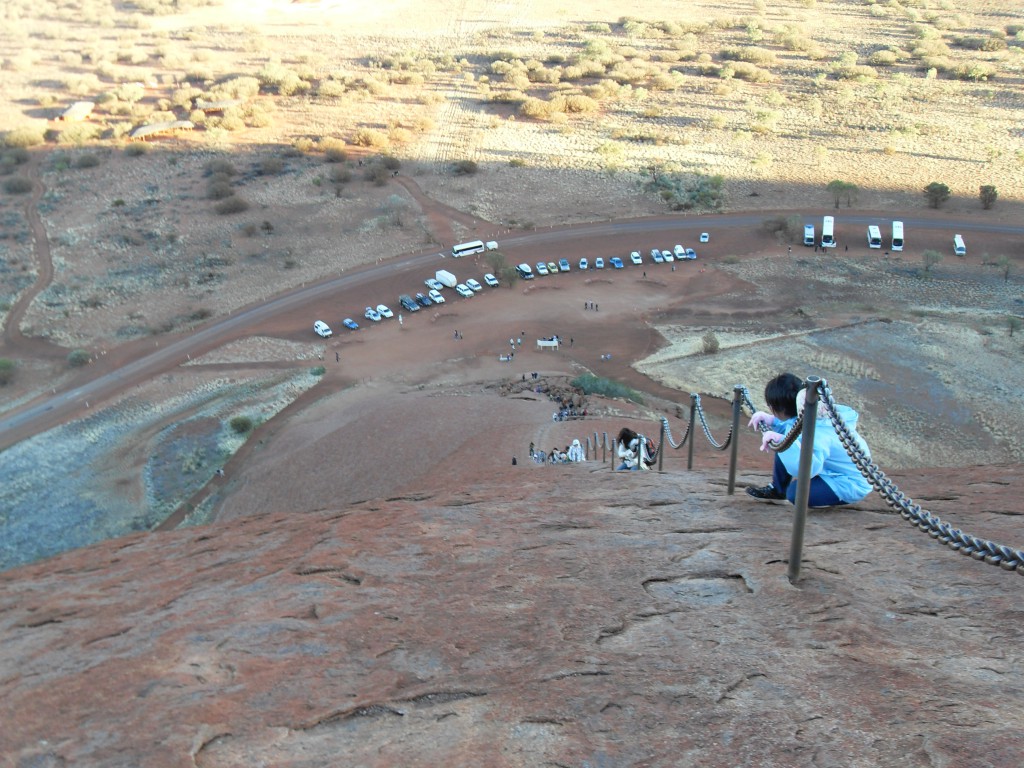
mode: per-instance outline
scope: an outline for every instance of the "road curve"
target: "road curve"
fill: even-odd
[[[0,417],[0,450],[6,449],[20,440],[51,428],[71,418],[90,402],[98,403],[116,394],[126,382],[140,376],[153,376],[241,335],[247,327],[329,296],[341,290],[354,288],[385,277],[419,270],[427,265],[436,266],[440,254],[436,250],[406,256],[369,266],[290,291],[261,303],[244,308],[129,363],[77,387],[36,400]],[[567,226],[508,235],[502,238],[503,247],[513,248],[545,245],[576,240],[600,240],[610,236],[688,230],[695,232],[725,227],[738,228],[756,228],[771,215],[793,215],[785,211],[775,214],[768,212],[725,214],[710,216],[664,216]],[[1024,226],[938,218],[903,217],[908,229],[946,230],[1024,236]],[[840,215],[844,224],[867,224],[881,221],[879,214],[854,214],[843,211]],[[817,222],[821,212],[800,217]]]

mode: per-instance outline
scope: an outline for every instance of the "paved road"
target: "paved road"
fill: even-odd
[[[294,290],[240,311],[75,388],[35,401],[0,418],[0,451],[29,436],[51,428],[81,413],[87,402],[98,403],[112,396],[133,382],[159,374],[245,333],[254,325],[347,290],[387,277],[422,271],[428,265],[431,272],[439,261],[438,252],[434,250],[370,266]],[[759,228],[769,213],[758,212],[695,217],[657,217],[564,227],[510,235],[502,239],[503,248],[511,249],[587,240],[601,241],[611,236],[688,231]],[[909,233],[918,230],[945,230],[949,232],[981,232],[1024,236],[1024,226],[1003,225],[984,222],[905,216],[903,220]],[[884,221],[877,215],[847,213],[841,210],[836,215],[844,227],[849,224],[862,225]],[[808,223],[818,223],[821,216],[803,217]]]

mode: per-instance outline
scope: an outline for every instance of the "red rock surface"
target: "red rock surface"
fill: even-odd
[[[875,497],[851,508],[810,514],[801,581],[794,587],[786,578],[792,508],[726,495],[722,469],[689,472],[675,455],[662,473],[614,473],[598,461],[574,466],[506,465],[473,483],[303,513],[255,515],[196,529],[128,536],[0,575],[0,765],[7,766],[469,766],[1017,766],[1024,751],[1020,576],[955,553],[908,524]],[[896,475],[894,480],[931,510],[975,534],[1008,543],[1019,534],[1019,505],[1011,492],[1017,466]]]

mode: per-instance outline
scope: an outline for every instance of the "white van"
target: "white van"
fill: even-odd
[[[954,254],[958,256],[966,256],[966,247],[963,238],[960,234],[954,234]]]
[[[328,338],[332,336],[332,331],[328,325],[324,321],[316,320],[313,327],[315,333],[319,336],[324,338]]]
[[[498,243],[495,241],[488,241],[484,244],[487,251],[491,251],[498,250]]]
[[[815,245],[815,228],[813,224],[804,224],[803,246],[810,247]]]

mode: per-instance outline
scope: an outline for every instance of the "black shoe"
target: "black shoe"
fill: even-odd
[[[746,493],[754,498],[766,500],[782,500],[786,496],[771,484],[769,484],[760,488],[752,487],[746,487]]]

